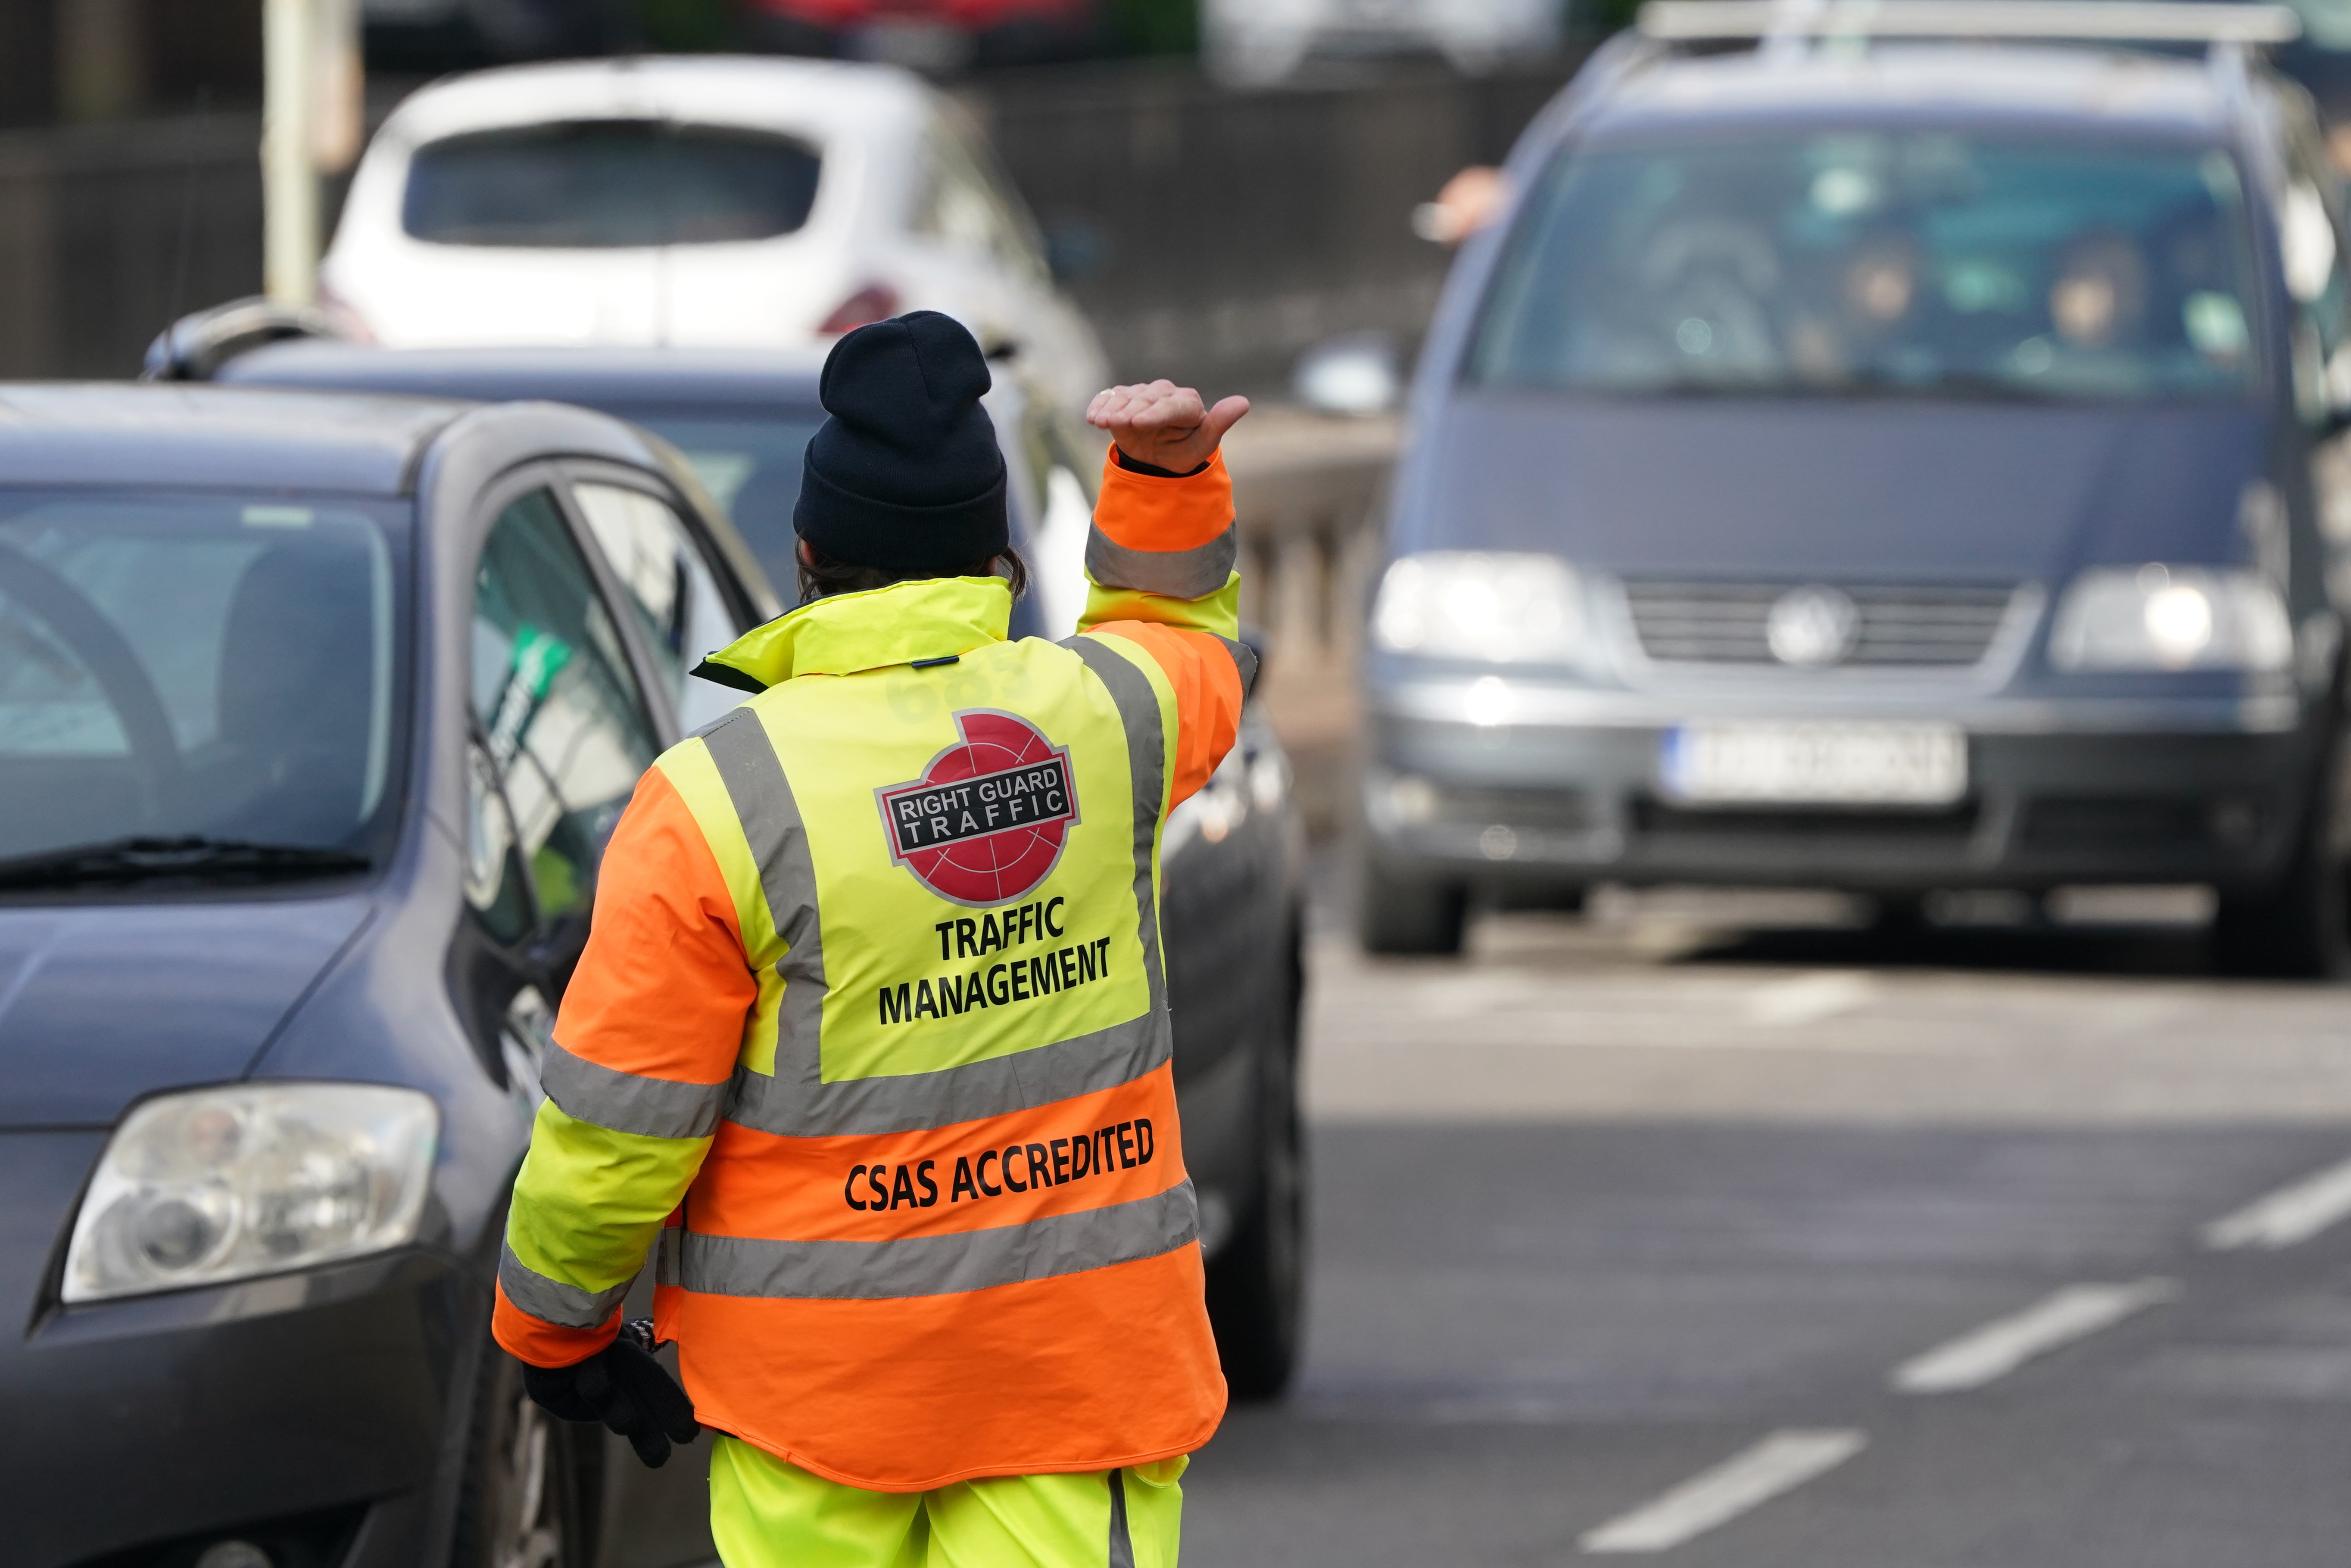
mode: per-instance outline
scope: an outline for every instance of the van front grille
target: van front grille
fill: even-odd
[[[1835,663],[1847,667],[1963,667],[1984,659],[2015,596],[2015,587],[1941,587],[1858,586],[1835,585],[1858,613],[1851,647]],[[1773,607],[1801,585],[1635,580],[1624,584],[1635,630],[1646,656],[1656,661],[1732,664],[1776,664],[1768,626]]]

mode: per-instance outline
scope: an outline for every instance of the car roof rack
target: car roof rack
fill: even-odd
[[[2033,39],[2252,46],[2290,43],[2303,32],[2300,17],[2287,5],[2184,0],[1649,0],[1638,11],[1636,26],[1644,36],[1662,42],[1703,42],[1815,36],[1960,39]]]

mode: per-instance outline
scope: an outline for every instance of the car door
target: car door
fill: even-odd
[[[655,651],[731,628],[739,618],[688,538],[685,559],[662,554],[662,529],[682,525],[641,509],[664,504],[655,485],[629,472],[580,474],[543,462],[510,473],[486,499],[491,519],[473,576],[468,709],[468,910],[451,969],[478,1023],[498,1036],[498,1055],[518,1096],[536,1103],[538,1058],[550,1038],[556,1008],[586,939],[598,870],[606,844],[642,773],[676,732],[680,700],[665,680],[676,660]],[[703,1481],[691,1461],[647,1472],[617,1439],[603,1442],[598,1561],[611,1568],[662,1568],[710,1557]],[[650,1303],[632,1299],[630,1311],[643,1316]]]

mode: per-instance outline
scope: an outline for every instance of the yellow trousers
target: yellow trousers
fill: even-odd
[[[985,1478],[915,1494],[865,1490],[815,1476],[735,1438],[714,1434],[710,1475],[713,1533],[725,1568],[1176,1568],[1180,1535],[1182,1456],[1124,1470]]]

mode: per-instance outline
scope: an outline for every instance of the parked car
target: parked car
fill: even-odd
[[[486,1329],[506,1194],[527,1139],[549,1017],[584,939],[600,849],[644,764],[733,696],[685,679],[692,652],[773,615],[777,601],[669,452],[611,418],[543,404],[503,408],[193,388],[13,387],[0,399],[0,975],[1,1292],[23,1328],[0,1347],[0,1391],[42,1418],[5,1445],[14,1511],[10,1563],[175,1566],[237,1541],[278,1564],[684,1563],[708,1551],[693,1467],[647,1473],[596,1430],[544,1422]]]
[[[2334,971],[2345,963],[2344,556],[2346,252],[2341,200],[2309,96],[2223,40],[2202,60],[2097,41],[1869,42],[1859,55],[1804,44],[1753,51],[1713,36],[1700,53],[1635,36],[1610,45],[1524,134],[1509,164],[1511,209],[1458,257],[1421,364],[1372,629],[1364,940],[1380,951],[1454,950],[1471,894],[1570,903],[1597,881],[1808,884],[1873,892],[1900,909],[1938,889],[2194,883],[2217,890],[2216,953],[2239,971]],[[1646,25],[1695,36],[1719,31],[1726,12],[1658,5]],[[2013,30],[2023,10],[1984,5],[1978,30]],[[2231,26],[2272,28],[2283,13],[2246,5]]]
[[[326,296],[384,347],[641,345],[800,348],[910,308],[935,308],[962,319],[988,348],[1077,412],[1107,376],[1092,327],[1055,286],[1034,222],[967,117],[914,75],[889,67],[810,60],[661,57],[513,67],[440,81],[412,95],[389,117],[362,156],[320,274]]]

